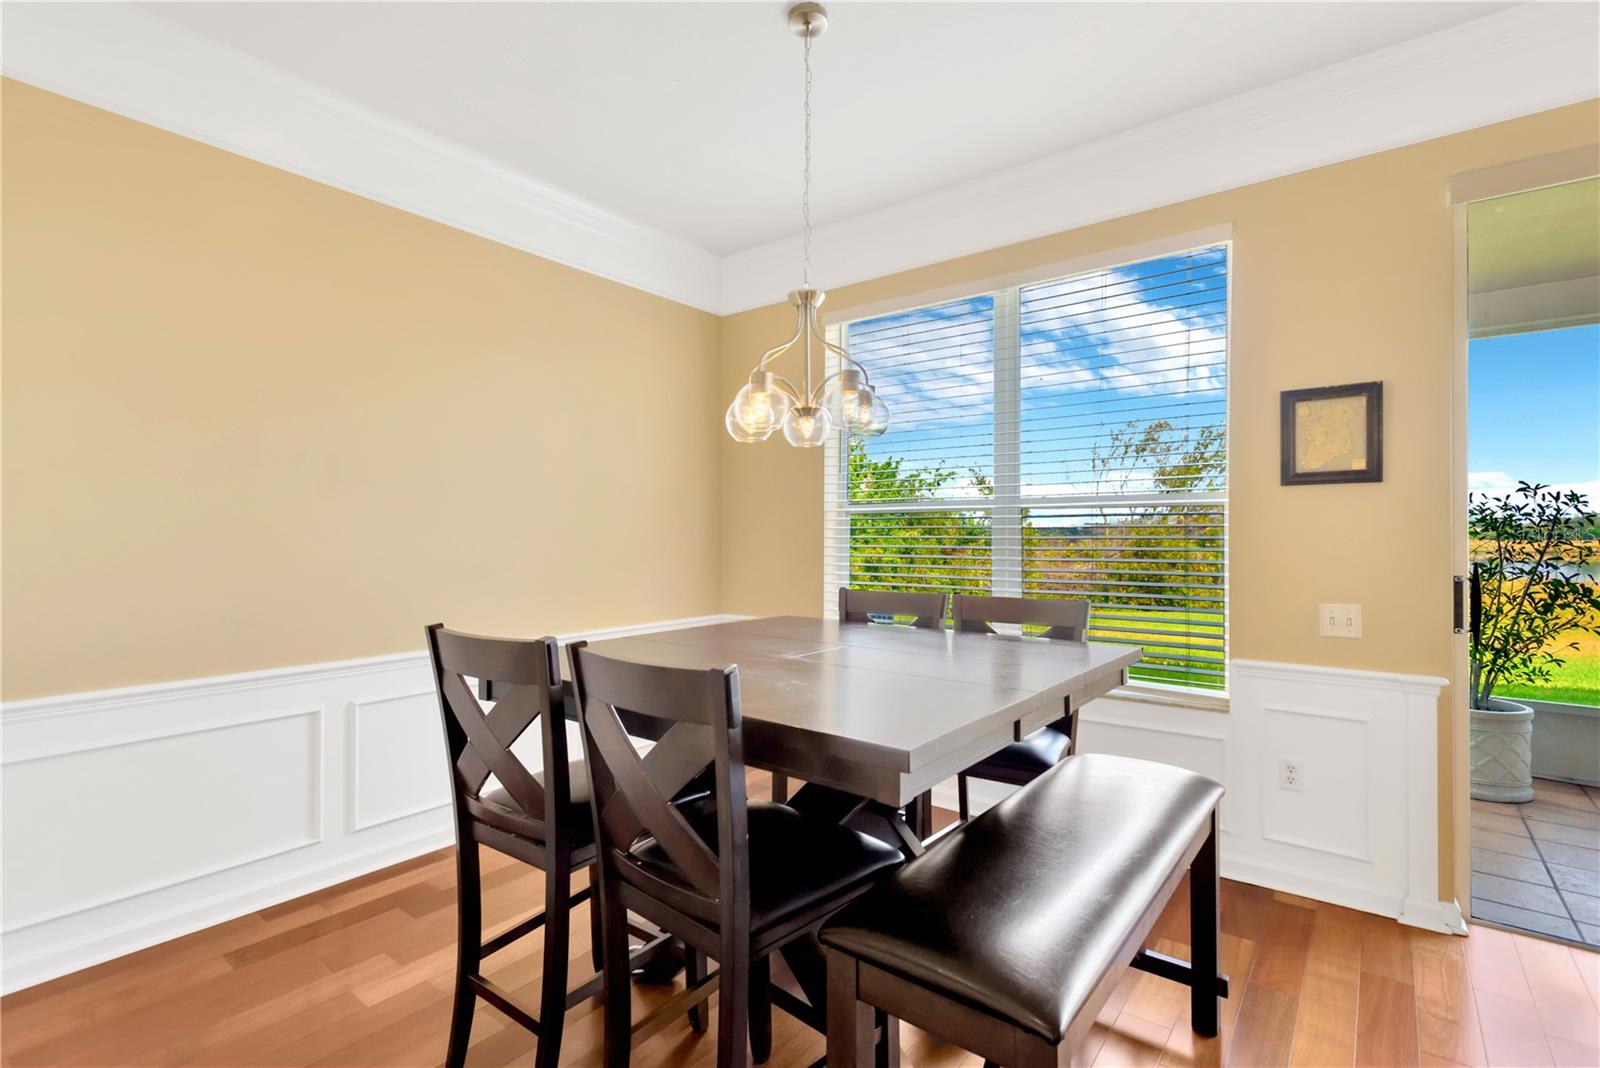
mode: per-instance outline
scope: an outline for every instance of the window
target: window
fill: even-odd
[[[893,416],[888,432],[876,439],[831,442],[825,491],[825,606],[840,585],[879,589],[1088,599],[1092,606],[1089,638],[1142,646],[1145,656],[1130,674],[1139,681],[1212,690],[1225,688],[1228,246],[1218,245],[1068,277],[1002,288],[988,293],[843,324],[835,329],[848,352],[864,363]]]

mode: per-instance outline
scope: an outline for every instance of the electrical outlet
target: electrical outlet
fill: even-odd
[[[1284,790],[1303,791],[1303,778],[1300,760],[1289,758],[1280,758],[1279,777],[1279,787]]]
[[[1362,607],[1358,604],[1337,604],[1323,603],[1318,606],[1319,634],[1324,637],[1358,639],[1362,637]]]

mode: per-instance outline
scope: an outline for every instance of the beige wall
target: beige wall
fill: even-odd
[[[1232,225],[1234,243],[1231,337],[1230,499],[1231,656],[1440,675],[1450,671],[1451,401],[1453,300],[1452,215],[1446,200],[1449,177],[1457,173],[1595,141],[1600,105],[1589,102],[831,291],[824,311],[833,313],[1212,227]],[[724,610],[818,612],[821,607],[821,457],[774,442],[744,446],[722,440]],[[1371,379],[1385,382],[1385,480],[1381,483],[1287,488],[1279,485],[1278,395],[1281,390]],[[722,387],[729,397],[762,350],[786,334],[791,309],[774,305],[727,318],[722,322]],[[1316,634],[1315,606],[1324,600],[1364,605],[1364,639],[1331,641]]]
[[[1462,172],[1593,143],[1600,125],[1600,103],[1588,102],[834,290],[824,310],[834,313],[1217,226],[1232,226],[1234,243],[1230,367],[1230,652],[1233,657],[1444,676],[1452,675],[1451,587],[1454,262],[1448,179]],[[821,455],[773,443],[741,446],[723,438],[723,608],[729,612],[821,611]],[[1374,379],[1385,382],[1384,482],[1293,488],[1279,485],[1278,395],[1281,390]],[[722,322],[722,389],[730,397],[759,352],[785,335],[791,311],[774,305],[728,318]],[[1448,898],[1456,881],[1452,802],[1453,717],[1448,696],[1440,707],[1441,887]],[[1316,634],[1316,604],[1326,601],[1364,605],[1364,639],[1325,640]]]
[[[534,634],[706,614],[719,609],[717,448],[722,402],[714,394],[718,321],[711,316],[9,80],[3,84],[3,635],[4,695],[7,699],[419,649],[423,624],[437,620],[487,632]]]

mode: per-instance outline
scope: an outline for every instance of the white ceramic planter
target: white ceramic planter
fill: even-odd
[[[1470,794],[1475,799],[1498,802],[1524,802],[1532,800],[1532,736],[1534,711],[1527,706],[1500,699],[1491,699],[1489,709],[1472,708],[1470,715]]]

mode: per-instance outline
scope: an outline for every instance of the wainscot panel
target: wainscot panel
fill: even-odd
[[[1437,709],[1443,678],[1254,661],[1232,661],[1228,710],[1183,706],[1164,693],[1158,699],[1131,687],[1088,705],[1081,711],[1081,751],[1115,753],[1183,766],[1216,779],[1228,790],[1221,807],[1222,873],[1227,877],[1387,916],[1430,930],[1466,933],[1458,904],[1437,899],[1438,816],[1436,797]],[[974,810],[984,809],[1012,791],[997,784],[973,782],[969,790]],[[937,804],[955,807],[955,784],[951,781],[934,793]]]
[[[4,840],[1,989],[10,992],[225,921],[439,848],[453,841],[438,712],[425,651],[15,702],[0,707]],[[716,616],[570,635],[599,638],[739,618]]]

